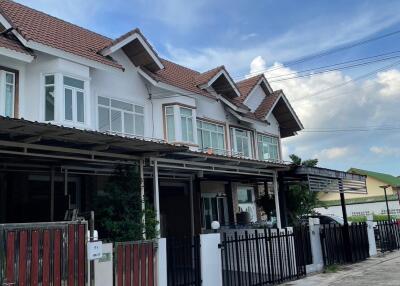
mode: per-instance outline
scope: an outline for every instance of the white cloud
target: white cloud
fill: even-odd
[[[378,155],[387,156],[394,156],[399,157],[400,155],[400,148],[396,147],[378,146],[371,146],[369,150],[373,153]]]
[[[348,155],[350,152],[350,148],[348,147],[331,147],[333,148],[329,148],[323,149],[314,155],[313,158],[332,160],[341,158]]]
[[[377,81],[382,87],[380,90],[380,94],[383,96],[400,96],[400,71],[396,70],[397,69],[393,69],[388,71],[378,73],[377,76]]]

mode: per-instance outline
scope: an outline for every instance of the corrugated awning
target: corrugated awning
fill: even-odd
[[[41,156],[46,157],[55,156],[73,158],[88,160],[95,158],[114,158],[118,160],[129,160],[150,154],[159,154],[173,152],[185,151],[189,148],[169,144],[165,142],[142,138],[133,138],[117,135],[107,134],[95,131],[85,130],[45,123],[34,122],[22,119],[16,119],[0,116],[0,154],[29,155],[39,157]]]
[[[284,181],[303,181],[308,184],[310,191],[317,192],[332,192],[355,193],[367,193],[366,180],[366,176],[342,171],[317,167],[295,166],[291,171],[284,174]]]

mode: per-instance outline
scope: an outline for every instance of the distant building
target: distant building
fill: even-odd
[[[384,195],[384,192],[381,186],[388,185],[387,192],[390,212],[394,215],[400,215],[400,206],[398,192],[400,192],[400,178],[387,174],[364,170],[355,168],[351,168],[348,172],[367,176],[366,185],[367,183],[367,194],[345,194],[348,216],[363,216],[371,214],[386,214],[386,207]],[[316,211],[322,214],[332,214],[342,216],[339,193],[320,193],[319,198],[325,205],[325,207],[316,208]]]

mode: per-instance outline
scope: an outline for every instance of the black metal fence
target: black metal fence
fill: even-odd
[[[193,237],[181,238],[167,238],[167,262],[168,282],[168,286],[200,286],[202,282],[201,277],[200,250],[200,238],[198,235]]]
[[[223,279],[224,286],[242,286],[269,285],[299,278],[306,274],[305,267],[306,265],[304,257],[300,255],[302,246],[302,241],[295,242],[298,238],[300,241],[303,237],[296,237],[296,232],[286,230],[267,229],[263,230],[257,230],[235,231],[222,234],[222,242],[221,247],[222,251]]]
[[[376,228],[375,235],[377,247],[381,252],[385,252],[400,249],[400,225],[398,221],[378,221]]]
[[[367,228],[367,223],[354,223],[346,227],[346,226],[334,224],[325,224],[321,225],[320,233],[323,256],[325,266],[336,264],[352,263],[364,260],[369,257],[369,246]]]

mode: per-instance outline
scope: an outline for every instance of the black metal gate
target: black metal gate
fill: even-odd
[[[179,238],[167,238],[167,260],[168,282],[168,286],[200,286],[202,282],[201,277],[200,250],[200,236],[193,236],[195,237]]]
[[[354,223],[346,227],[345,226],[334,224],[325,224],[321,225],[320,233],[323,256],[325,266],[336,264],[341,264],[358,262],[367,259],[369,256],[369,247],[367,227],[367,223]],[[346,244],[346,235],[348,235],[348,241]]]
[[[379,221],[377,223],[375,235],[377,247],[381,252],[385,252],[400,249],[400,225],[398,221]]]
[[[299,278],[306,274],[305,267],[305,259],[299,256],[300,251],[301,242],[295,242],[297,238],[294,231],[272,229],[256,230],[236,231],[222,234],[222,244],[223,286],[242,286],[269,285]]]

